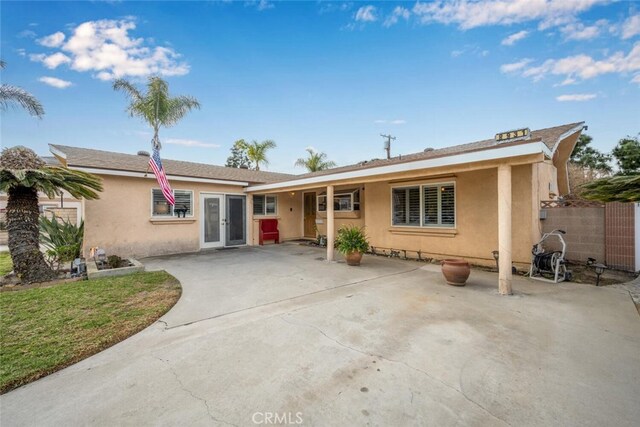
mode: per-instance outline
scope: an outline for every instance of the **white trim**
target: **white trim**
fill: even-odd
[[[416,170],[446,166],[457,165],[468,163],[501,159],[512,157],[543,153],[550,156],[552,151],[542,142],[538,141],[529,143],[454,155],[383,166],[374,167],[365,169],[310,177],[270,184],[255,185],[244,189],[245,192],[262,191],[277,189],[283,189],[288,187],[306,185],[358,178]]]
[[[554,145],[551,151],[550,149],[551,156],[554,155],[561,141],[563,140],[572,134],[581,131],[585,126],[585,122],[580,122],[582,123],[560,135],[558,139],[554,144]]]
[[[272,216],[277,216],[279,210],[278,201],[279,199],[277,194],[252,194],[251,196],[252,198],[257,196],[260,197],[264,197],[264,203],[263,205],[264,209],[263,213],[258,214],[254,213],[255,205],[252,200],[252,216],[256,217],[260,217],[262,218]],[[267,213],[267,197],[271,197],[275,198],[275,212],[271,213]],[[242,193],[241,194],[246,196],[246,194]]]
[[[164,215],[154,215],[153,210],[153,191],[157,190],[161,192],[162,189],[158,187],[151,187],[151,204],[150,209],[151,215],[151,219],[156,219],[177,218],[174,211],[172,214]],[[186,218],[195,218],[195,202],[194,200],[195,194],[194,190],[186,189],[179,189],[181,188],[172,189],[173,194],[175,198],[175,191],[191,192],[191,202],[190,206],[191,214],[184,217]],[[171,207],[170,210],[176,209],[175,207]]]
[[[226,229],[225,224],[223,224],[223,217],[225,214],[225,195],[218,193],[207,193],[199,192],[200,210],[200,223],[201,223],[199,235],[200,245],[200,249],[223,247],[225,246],[226,236],[225,237]],[[219,242],[211,242],[205,243],[204,239],[205,237],[205,211],[204,204],[207,197],[211,198],[215,197],[219,199]]]
[[[67,157],[65,153],[59,150],[50,144],[49,145],[49,151],[55,156],[57,156],[62,158],[66,161]]]
[[[69,169],[77,170],[100,175],[106,175],[121,176],[143,178],[154,179],[155,181],[156,178],[152,171],[146,174],[141,172],[124,171],[98,168],[69,166]],[[187,177],[176,175],[167,175],[168,180],[191,182],[210,183],[246,187],[250,183],[243,181],[221,180],[217,179],[201,178]]]
[[[400,183],[399,184],[390,186],[390,227],[396,227],[422,229],[434,229],[453,230],[457,229],[457,209],[458,205],[457,198],[457,184],[456,180],[445,180],[441,181],[433,182],[408,183],[404,184]],[[454,189],[454,225],[424,225],[424,187],[433,187],[440,188],[445,185],[452,185]],[[412,188],[419,188],[420,221],[419,225],[407,224],[394,224],[393,195],[393,189],[410,189]],[[441,220],[442,213],[441,208],[441,196],[439,191],[438,202],[438,216]]]

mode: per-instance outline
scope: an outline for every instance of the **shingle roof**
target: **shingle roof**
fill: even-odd
[[[564,134],[574,129],[581,128],[585,122],[577,122],[559,126],[531,131],[530,139],[511,142],[496,142],[493,138],[469,143],[400,156],[389,159],[378,159],[301,175],[293,175],[287,174],[227,167],[173,160],[163,159],[163,164],[168,175],[236,181],[242,181],[256,184],[282,182],[297,179],[372,168],[433,158],[444,157],[459,154],[527,143],[534,141],[541,141],[551,150]],[[67,155],[67,166],[73,166],[139,172],[147,172],[148,157],[90,149],[50,144],[53,148]]]
[[[559,126],[531,131],[529,140],[522,140],[514,142],[496,142],[494,138],[474,142],[427,151],[394,157],[390,159],[377,159],[359,163],[296,176],[296,179],[333,174],[396,164],[441,157],[477,151],[485,150],[512,145],[522,144],[534,141],[542,141],[551,151],[561,136],[567,132],[584,124],[584,122],[577,122]]]
[[[254,183],[269,183],[293,178],[293,175],[264,171],[260,171],[173,160],[163,158],[162,162],[167,175],[235,181]],[[146,172],[149,158],[145,156],[120,153],[91,149],[50,144],[55,149],[65,154],[67,166],[83,167],[136,172]]]

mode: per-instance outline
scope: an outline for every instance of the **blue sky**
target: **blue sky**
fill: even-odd
[[[274,139],[279,146],[270,153],[270,171],[303,172],[292,165],[310,145],[341,165],[384,156],[382,133],[394,134],[393,154],[403,154],[493,137],[496,132],[522,127],[539,128],[585,120],[597,148],[609,152],[620,138],[640,131],[640,2],[496,0],[437,2],[259,2],[1,2],[1,53],[8,66],[2,73],[2,82],[21,86],[41,99],[47,115],[39,121],[16,109],[3,113],[0,132],[2,147],[22,144],[46,155],[48,142],[130,153],[150,147],[149,129],[141,121],[127,116],[125,95],[112,91],[111,78],[124,77],[143,85],[146,74],[162,74],[169,82],[172,93],[196,96],[203,106],[172,128],[162,131],[163,157],[223,165],[235,139]]]

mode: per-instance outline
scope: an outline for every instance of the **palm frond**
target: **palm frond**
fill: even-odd
[[[12,85],[2,84],[0,87],[0,109],[6,111],[8,107],[18,105],[26,110],[31,115],[40,118],[45,114],[43,106],[33,95],[21,88]]]
[[[140,102],[143,98],[142,94],[138,90],[134,85],[124,79],[116,79],[113,84],[113,89],[125,92],[129,96],[133,102]]]

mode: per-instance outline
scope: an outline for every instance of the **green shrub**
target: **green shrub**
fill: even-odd
[[[369,249],[369,244],[363,228],[352,225],[348,225],[346,226],[342,226],[338,231],[336,241],[336,247],[341,253],[346,254],[353,252],[366,253]]]
[[[40,240],[43,246],[47,249],[46,254],[51,265],[57,264],[59,269],[62,263],[71,262],[76,258],[80,257],[82,247],[84,230],[84,224],[81,220],[79,227],[70,222],[64,220],[58,221],[54,216],[51,220],[45,217],[40,217]]]

